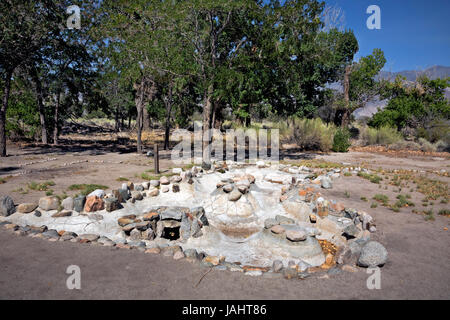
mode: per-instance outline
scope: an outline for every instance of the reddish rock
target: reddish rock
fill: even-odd
[[[216,256],[208,256],[203,259],[206,262],[208,262],[215,266],[219,264],[220,262],[220,258]]]
[[[160,248],[156,247],[155,248],[151,248],[146,250],[145,253],[158,254],[161,252]]]
[[[332,210],[337,211],[335,212],[340,212],[344,210],[345,208],[344,204],[340,202],[336,203],[331,205]]]
[[[146,213],[143,217],[143,220],[148,221],[150,221],[156,219],[159,215],[159,213],[155,212],[148,212],[150,213]]]
[[[86,201],[84,209],[85,212],[92,212],[99,211],[104,209],[104,201],[100,198],[96,196],[91,196],[86,199]]]
[[[256,271],[267,272],[271,269],[268,267],[263,267],[251,266],[245,265],[247,266],[243,266],[242,268],[245,272],[250,271]]]

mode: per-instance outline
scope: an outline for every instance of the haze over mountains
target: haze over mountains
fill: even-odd
[[[398,75],[404,76],[407,81],[415,82],[420,76],[425,75],[429,78],[433,80],[439,78],[445,78],[450,77],[450,67],[442,66],[433,66],[423,70],[408,70],[399,72],[395,72],[381,71],[378,76],[378,79],[385,79],[391,81],[395,80]],[[386,105],[388,101],[386,100],[375,100],[370,102],[363,108],[358,109],[354,113],[355,118],[358,119],[365,117],[369,117],[376,113],[378,108],[383,109]],[[447,99],[450,100],[450,90],[448,87],[445,94]]]

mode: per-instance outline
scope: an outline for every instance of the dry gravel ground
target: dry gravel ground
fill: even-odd
[[[370,208],[372,196],[377,193],[387,194],[393,201],[397,194],[392,187],[380,191],[379,186],[359,177],[340,177],[334,184],[333,189],[322,191],[326,198],[342,201],[347,207],[354,207],[369,212],[377,221],[377,237],[386,247],[389,253],[389,261],[381,270],[381,290],[369,290],[366,286],[367,275],[364,268],[355,273],[342,272],[327,279],[287,280],[280,278],[249,277],[238,273],[213,270],[195,287],[200,278],[207,270],[184,261],[175,261],[171,258],[122,249],[116,250],[104,247],[71,243],[51,242],[40,239],[16,236],[5,230],[0,230],[0,299],[7,299],[351,299],[450,299],[450,230],[450,218],[435,214],[435,221],[425,221],[424,216],[411,213],[412,208],[403,208],[397,213],[380,205],[375,209]],[[151,159],[120,148],[109,148],[104,145],[67,149],[12,146],[8,149],[10,156],[0,160],[0,178],[6,178],[6,183],[0,184],[0,194],[9,194],[16,203],[36,201],[46,192],[30,191],[26,194],[12,191],[27,186],[31,181],[40,182],[51,180],[55,182],[54,193],[60,194],[72,184],[95,183],[115,188],[121,184],[115,180],[121,176],[137,182],[144,180],[134,177],[152,168]],[[345,162],[374,168],[430,170],[450,169],[450,158],[415,157],[397,158],[388,155],[351,152],[344,154],[316,155],[310,154],[306,156],[337,162]],[[79,265],[82,273],[82,290],[68,290],[66,286],[66,270],[69,265]],[[161,168],[166,171],[171,165],[168,153],[162,153]],[[412,192],[412,201],[419,205],[421,194]],[[434,212],[449,205],[436,202],[432,208]],[[449,178],[430,174],[429,177],[448,183]],[[49,158],[57,158],[46,162],[27,164]],[[65,165],[80,160],[89,162]],[[362,201],[360,197],[366,197],[369,201]],[[350,197],[344,196],[346,190]]]

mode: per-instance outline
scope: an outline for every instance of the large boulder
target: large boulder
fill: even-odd
[[[85,212],[92,212],[99,211],[104,209],[104,201],[100,198],[96,196],[91,196],[93,197],[87,197],[84,209]]]
[[[15,211],[15,206],[13,201],[11,197],[7,196],[3,196],[1,197],[0,198],[0,215],[4,216],[8,216],[14,213]]]
[[[33,203],[24,203],[19,205],[18,204],[17,210],[19,213],[23,213],[25,214],[30,213],[35,210],[38,206],[37,204]]]
[[[74,199],[72,197],[68,197],[64,199],[61,204],[64,209],[67,210],[74,210]]]
[[[58,198],[53,196],[47,196],[49,197],[44,197],[39,200],[39,207],[45,211],[56,210],[59,208],[60,202]]]
[[[86,200],[86,197],[84,196],[79,196],[74,199],[74,206],[73,210],[77,212],[81,212],[83,211]]]
[[[358,265],[364,267],[375,267],[384,265],[387,261],[388,253],[386,249],[383,245],[376,241],[370,241],[361,247],[361,253],[358,260]]]
[[[119,209],[120,207],[120,203],[118,199],[114,197],[110,198],[105,199],[105,208],[107,212],[111,212]]]

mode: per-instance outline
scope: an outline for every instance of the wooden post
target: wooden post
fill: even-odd
[[[154,144],[154,168],[155,174],[159,174],[159,151],[158,144]]]

